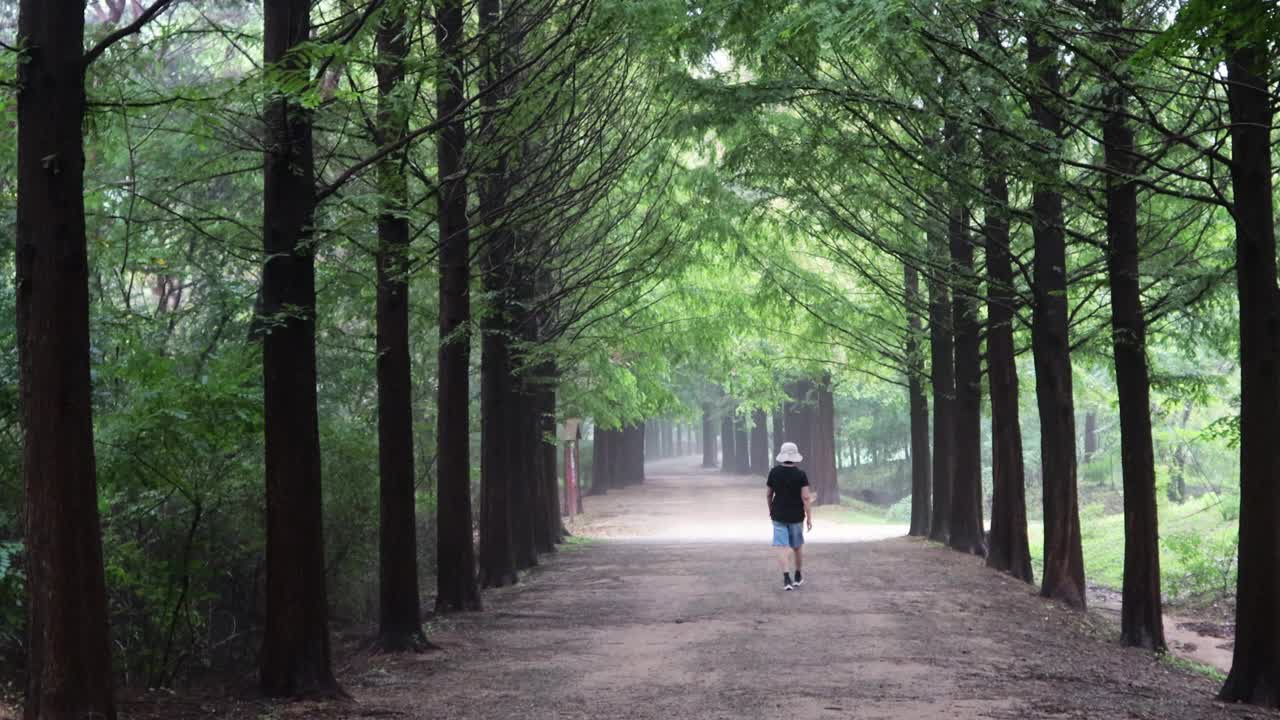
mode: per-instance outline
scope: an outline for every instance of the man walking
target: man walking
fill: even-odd
[[[776,459],[779,464],[769,472],[766,495],[773,527],[773,546],[776,550],[778,564],[783,573],[783,590],[790,591],[803,584],[802,567],[802,547],[804,543],[803,529],[812,529],[811,496],[807,474],[796,465],[803,460],[794,442],[784,442]],[[789,569],[791,558],[794,558],[794,582]]]

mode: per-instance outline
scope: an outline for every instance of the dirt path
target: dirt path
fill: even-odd
[[[486,594],[487,611],[433,622],[431,638],[442,649],[416,657],[357,657],[343,668],[344,683],[357,702],[336,706],[295,705],[279,709],[277,717],[369,717],[511,719],[577,719],[850,718],[906,720],[985,718],[1171,718],[1279,717],[1257,709],[1227,706],[1212,700],[1217,682],[1110,642],[1115,629],[1103,618],[1075,613],[1041,600],[1028,587],[982,568],[979,561],[914,540],[877,538],[900,534],[901,528],[835,526],[819,513],[807,556],[806,586],[796,592],[782,593],[767,551],[763,492],[758,478],[730,478],[697,470],[686,460],[651,466],[646,486],[587,500],[587,513],[574,532],[602,539],[568,547],[514,588]]]

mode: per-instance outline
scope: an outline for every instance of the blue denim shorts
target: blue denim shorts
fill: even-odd
[[[773,520],[773,535],[772,546],[777,547],[785,547],[798,548],[804,544],[803,527],[803,523],[784,523]]]

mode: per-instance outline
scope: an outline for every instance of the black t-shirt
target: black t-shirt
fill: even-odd
[[[805,472],[794,466],[778,465],[770,471],[766,485],[774,490],[774,494],[770,510],[771,520],[784,523],[799,523],[804,521],[805,515],[802,488],[810,485]]]

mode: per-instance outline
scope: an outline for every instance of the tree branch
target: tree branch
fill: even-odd
[[[83,67],[86,69],[114,44],[127,37],[137,33],[148,23],[172,4],[174,0],[156,0],[153,4],[136,17],[132,23],[111,33],[86,53],[83,59]]]

